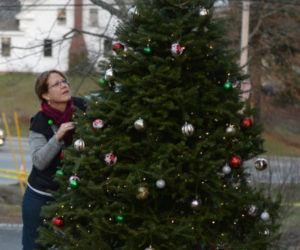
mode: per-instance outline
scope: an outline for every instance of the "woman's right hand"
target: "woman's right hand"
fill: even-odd
[[[67,123],[62,123],[57,132],[55,135],[57,140],[59,141],[64,137],[67,132],[74,129],[75,127],[74,122],[65,122]]]

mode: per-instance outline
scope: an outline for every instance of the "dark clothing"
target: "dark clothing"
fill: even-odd
[[[32,170],[29,176],[28,181],[32,187],[38,190],[45,192],[49,190],[55,190],[58,188],[58,184],[54,182],[53,178],[57,169],[57,166],[59,166],[61,161],[59,155],[60,157],[60,151],[45,170],[40,170],[33,166]],[[54,134],[53,130],[48,122],[51,119],[44,113],[40,111],[31,119],[30,130],[42,134],[49,140]],[[73,97],[74,105],[84,111],[85,109],[84,101],[80,98]]]
[[[54,182],[53,179],[58,166],[60,165],[60,151],[54,158],[48,167],[44,170],[40,170],[34,166],[33,167],[29,177],[28,182],[32,188],[27,187],[23,198],[22,207],[23,229],[23,234],[22,238],[23,250],[46,249],[35,242],[39,235],[37,228],[42,225],[43,218],[40,217],[40,214],[42,206],[46,205],[48,201],[54,200],[53,198],[36,192],[37,191],[32,190],[35,189],[39,191],[46,192],[49,190],[55,190],[58,188],[58,184]],[[50,123],[48,124],[49,119],[46,114],[40,111],[31,119],[31,123],[30,130],[43,135],[48,140],[53,137],[54,133]],[[83,99],[73,97],[74,105],[84,111],[85,107]]]
[[[37,229],[43,222],[43,218],[39,216],[41,211],[42,206],[46,205],[50,201],[55,200],[51,197],[39,194],[27,187],[23,198],[22,207],[23,230],[22,234],[22,238],[23,250],[44,249],[41,245],[36,243],[35,241],[39,236]]]

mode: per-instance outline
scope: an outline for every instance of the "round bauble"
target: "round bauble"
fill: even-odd
[[[261,231],[261,235],[266,236],[270,236],[271,233],[269,229],[267,227],[262,233]]]
[[[185,123],[182,127],[182,133],[186,136],[192,136],[194,132],[194,127],[193,125],[186,122]]]
[[[204,8],[200,8],[199,13],[200,16],[204,16],[208,15],[208,10]]]
[[[149,247],[145,248],[145,250],[156,250],[150,245]]]
[[[230,81],[226,81],[228,82],[225,82],[223,86],[225,90],[231,90],[232,88],[232,83]]]
[[[134,125],[135,129],[141,131],[145,129],[145,123],[143,119],[141,118],[137,119],[134,123]]]
[[[258,207],[254,205],[250,205],[247,210],[249,215],[254,217],[255,216],[258,214]]]
[[[94,120],[92,125],[95,130],[97,130],[103,128],[104,124],[102,120],[100,119],[96,119],[95,122]]]
[[[266,159],[262,158],[258,158],[255,162],[255,167],[257,170],[262,171],[266,169],[268,165],[268,163]]]
[[[121,215],[117,215],[115,218],[116,221],[119,222],[123,222],[124,221],[124,217]]]
[[[226,165],[222,167],[222,172],[225,174],[229,174],[231,172],[231,168],[227,165]]]
[[[246,129],[251,128],[252,126],[252,122],[251,118],[247,117],[246,117],[242,119],[240,123],[241,128]]]
[[[183,47],[178,43],[173,43],[171,46],[171,50],[170,48],[171,53],[173,56],[177,56],[182,54],[185,48]]]
[[[77,189],[79,186],[79,182],[80,180],[78,176],[71,176],[69,179],[69,186],[73,189]]]
[[[139,187],[138,190],[138,194],[136,196],[137,199],[142,200],[146,199],[149,195],[149,191],[147,187]]]
[[[151,54],[152,50],[153,49],[149,46],[148,46],[144,48],[144,53],[147,54]]]
[[[110,166],[112,166],[116,164],[117,160],[117,156],[116,156],[112,153],[108,153],[107,155],[106,153],[104,159],[106,164]]]
[[[241,164],[242,166],[242,158],[239,156],[234,156],[229,159],[229,163],[230,167],[237,169],[240,168]]]
[[[165,180],[161,179],[158,179],[156,182],[156,187],[160,189],[163,189],[164,188],[166,184]]]
[[[52,224],[58,227],[60,227],[64,225],[64,219],[60,217],[53,217],[52,220]]]
[[[56,175],[61,176],[65,175],[64,174],[63,170],[59,169],[56,171]]]
[[[270,216],[268,212],[266,211],[265,211],[261,214],[260,218],[264,221],[268,221],[270,218]]]
[[[128,17],[129,19],[133,19],[134,17],[134,16],[138,15],[138,11],[136,6],[132,6],[128,11]]]
[[[200,210],[202,203],[202,201],[198,199],[194,199],[190,204],[191,209],[196,211]]]
[[[105,80],[109,82],[112,82],[114,80],[115,74],[114,70],[112,68],[108,68],[110,69],[106,70],[105,75]]]
[[[78,139],[74,142],[74,146],[75,150],[79,151],[80,152],[84,150],[85,148],[85,143],[82,139]]]
[[[226,133],[231,134],[235,134],[236,130],[236,129],[233,125],[229,125],[226,129]]]
[[[114,43],[112,46],[112,50],[115,51],[123,51],[124,49],[124,45],[120,43]]]

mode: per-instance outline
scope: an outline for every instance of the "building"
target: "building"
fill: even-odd
[[[105,51],[110,51],[111,47],[111,39],[106,39],[100,36],[95,36],[90,34],[101,34],[112,38],[118,20],[108,12],[88,0],[0,0],[0,38],[1,42],[0,47],[1,51],[0,56],[0,72],[30,72],[37,73],[54,68],[63,71],[67,71],[70,65],[70,61],[78,55],[86,55],[92,63],[97,63]],[[76,32],[83,29],[84,33]]]

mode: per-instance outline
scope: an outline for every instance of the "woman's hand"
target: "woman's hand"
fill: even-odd
[[[62,123],[57,132],[56,135],[55,134],[57,140],[59,141],[64,137],[67,132],[74,129],[75,127],[74,122],[69,122],[65,123]]]

